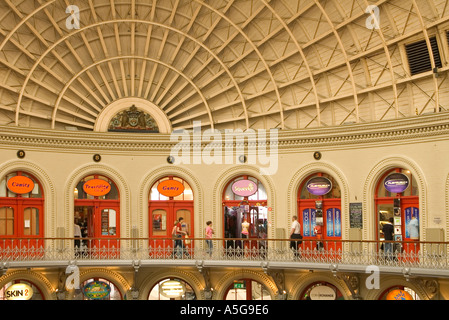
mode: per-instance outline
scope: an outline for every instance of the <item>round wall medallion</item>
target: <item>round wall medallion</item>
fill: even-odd
[[[320,152],[314,152],[313,156],[315,160],[320,160],[322,156]]]
[[[21,150],[20,149],[17,153],[17,157],[20,158],[24,158],[25,156],[25,151]]]
[[[242,163],[246,163],[247,159],[246,155],[240,155],[239,158],[239,162]]]
[[[171,164],[173,164],[175,162],[175,158],[172,156],[168,156],[167,158],[167,162]]]
[[[93,160],[96,162],[100,162],[101,160],[101,155],[97,154],[96,153],[93,157]]]

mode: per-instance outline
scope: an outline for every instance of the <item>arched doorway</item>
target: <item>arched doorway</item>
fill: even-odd
[[[154,256],[165,257],[169,257],[173,252],[174,243],[172,239],[172,232],[175,222],[179,222],[179,218],[183,218],[181,225],[183,231],[187,232],[191,238],[194,234],[194,211],[193,192],[191,187],[184,179],[174,176],[167,176],[155,182],[151,188],[149,198],[149,238],[150,254]],[[185,246],[189,251],[193,246],[193,242]]]
[[[44,229],[44,195],[41,183],[35,177],[28,173],[22,171],[18,171],[6,175],[0,182],[0,248],[18,248],[35,249],[43,247]],[[33,253],[27,253],[35,256],[41,254],[32,249]]]
[[[117,187],[113,180],[105,176],[97,174],[93,174],[85,177],[79,181],[74,191],[74,218],[75,230],[79,228],[81,232],[81,240],[75,240],[75,246],[84,253],[88,251],[92,254],[100,254],[110,256],[116,256],[120,247],[119,241],[120,235],[120,195]]]
[[[341,192],[339,185],[331,175],[320,172],[311,175],[304,179],[299,188],[298,193],[298,220],[301,225],[303,240],[303,249],[312,249],[323,250],[328,253],[332,251],[336,252],[342,249],[341,242],[336,240],[341,240],[342,236]]]
[[[231,249],[248,248],[252,249],[252,254],[258,254],[264,252],[267,248],[267,241],[262,239],[267,239],[268,229],[267,193],[263,184],[257,178],[247,175],[243,175],[230,180],[223,191],[222,205],[223,204],[223,228],[224,239],[230,239],[225,241],[225,246],[227,250]],[[245,241],[243,246],[240,239],[249,239],[249,241]]]
[[[419,191],[417,183],[410,170],[402,168],[395,168],[385,172],[378,181],[374,194],[376,215],[376,232],[378,241],[396,241],[392,243],[385,242],[381,247],[388,258],[397,259],[398,253],[405,253],[408,259],[414,259],[419,250],[419,224],[420,220],[419,213]],[[393,239],[383,233],[389,223],[393,225]]]
[[[228,287],[226,292],[224,296],[226,300],[271,300],[271,296],[269,292],[266,287],[262,284],[254,280],[245,278],[246,279],[242,279],[236,280]]]

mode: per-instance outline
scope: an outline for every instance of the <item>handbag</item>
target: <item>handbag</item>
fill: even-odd
[[[191,241],[188,236],[187,234],[185,237],[185,244],[187,245],[191,243]]]

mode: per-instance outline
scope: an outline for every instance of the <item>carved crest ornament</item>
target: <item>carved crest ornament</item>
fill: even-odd
[[[158,133],[159,130],[155,120],[149,114],[139,110],[134,104],[129,109],[118,113],[112,118],[109,124],[108,129],[109,132],[135,132]]]

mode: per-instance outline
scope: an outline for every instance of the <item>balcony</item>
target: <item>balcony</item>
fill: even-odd
[[[136,265],[153,267],[176,266],[209,267],[214,268],[225,267],[251,267],[256,268],[324,270],[335,272],[365,272],[369,266],[377,266],[381,272],[411,276],[428,276],[432,277],[449,276],[448,242],[392,242],[335,240],[329,241],[303,240],[296,251],[292,249],[290,239],[212,239],[213,249],[209,250],[204,238],[191,238],[189,244],[185,244],[184,250],[178,246],[174,250],[174,240],[170,239],[126,238],[102,239],[88,238],[83,239],[65,238],[49,238],[41,239],[31,238],[13,239],[1,238],[0,243],[0,268],[64,267],[75,262],[79,267],[116,266],[131,266]],[[393,251],[386,253],[382,248],[390,243]]]

